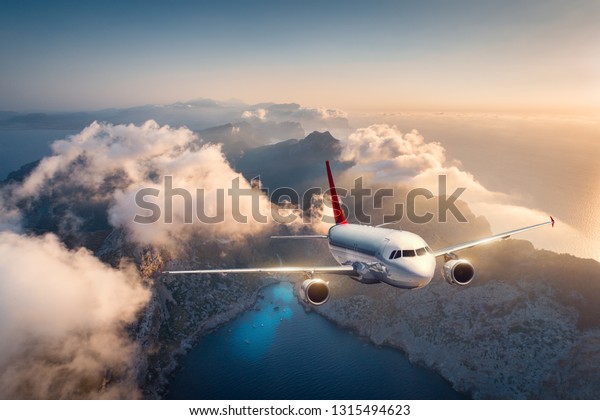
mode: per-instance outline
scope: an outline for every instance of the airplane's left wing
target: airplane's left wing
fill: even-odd
[[[295,273],[318,274],[326,274],[357,275],[357,274],[352,266],[348,265],[349,266],[334,266],[312,267],[276,267],[254,268],[219,269],[192,270],[172,271],[164,271],[165,274],[220,274],[267,273]]]
[[[489,243],[501,239],[505,239],[515,234],[521,233],[530,230],[538,228],[550,224],[554,227],[555,220],[550,215],[550,220],[546,222],[522,228],[498,234],[488,237],[440,249],[433,252],[436,257],[448,254],[465,249],[484,244]]]

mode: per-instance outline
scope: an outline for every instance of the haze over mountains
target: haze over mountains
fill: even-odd
[[[201,130],[229,123],[244,121],[251,121],[260,128],[264,122],[269,129],[262,135],[270,140],[278,140],[295,137],[278,131],[278,123],[291,124],[290,133],[296,133],[300,123],[306,131],[340,128],[348,128],[347,114],[342,111],[323,108],[306,108],[294,103],[286,104],[264,103],[249,105],[237,100],[223,101],[216,101],[209,99],[200,99],[193,101],[176,103],[165,105],[149,105],[120,109],[106,109],[94,111],[49,113],[45,112],[23,113],[8,111],[0,111],[0,127],[15,129],[81,129],[95,121],[110,122],[116,124],[134,124],[139,125],[150,119],[157,121],[161,125],[168,124],[174,126],[184,125],[193,130]]]
[[[325,243],[271,243],[268,235],[282,231],[322,231],[324,226],[315,217],[327,210],[320,195],[294,211],[312,223],[283,226],[273,222],[236,224],[226,206],[224,224],[185,223],[182,202],[174,203],[175,222],[144,225],[131,222],[138,209],[132,197],[142,187],[158,188],[157,203],[163,211],[164,175],[173,175],[176,187],[206,189],[208,206],[214,210],[217,190],[230,188],[232,180],[239,176],[241,185],[253,190],[263,214],[279,211],[282,192],[269,197],[251,182],[256,176],[270,192],[283,186],[302,192],[311,187],[327,188],[322,160],[332,159],[339,187],[352,188],[355,177],[364,176],[365,185],[394,188],[394,200],[384,200],[379,210],[367,199],[364,208],[373,216],[372,224],[382,223],[383,214],[391,214],[415,183],[433,188],[439,172],[449,175],[448,193],[463,182],[470,192],[459,205],[469,222],[414,224],[403,217],[400,227],[423,235],[434,248],[490,234],[489,222],[469,204],[510,206],[509,197],[487,190],[469,173],[446,159],[443,145],[426,139],[416,131],[405,133],[384,123],[352,131],[344,112],[289,104],[247,104],[204,101],[74,114],[1,114],[0,126],[6,128],[74,128],[82,132],[53,144],[53,155],[10,176],[0,190],[2,296],[0,332],[12,346],[0,346],[0,396],[7,398],[68,398],[161,397],[178,355],[206,332],[252,305],[261,286],[279,279],[187,275],[178,280],[159,274],[163,268],[260,266],[274,264],[332,264]],[[598,367],[600,262],[535,249],[525,241],[509,241],[464,254],[473,258],[478,277],[471,288],[455,289],[436,277],[429,288],[413,291],[355,284],[350,279],[332,278],[332,302],[318,311],[379,343],[404,348],[413,360],[437,370],[460,389],[477,397],[516,398],[598,398]],[[13,268],[20,255],[46,261],[42,270],[21,271]],[[437,200],[419,201],[417,211],[437,213]],[[34,329],[25,308],[41,308]],[[241,210],[249,215],[253,204],[251,196],[241,200]],[[127,298],[109,304],[103,299],[113,292]],[[113,343],[111,351],[97,353],[98,343]],[[80,312],[90,305],[99,309],[82,318]],[[353,201],[348,198],[349,218],[355,220]],[[63,305],[65,289],[72,295],[71,305]],[[589,364],[574,356],[582,350],[588,355]],[[43,279],[43,289],[25,279]],[[33,386],[34,372],[45,379]],[[64,318],[79,321],[64,325]]]

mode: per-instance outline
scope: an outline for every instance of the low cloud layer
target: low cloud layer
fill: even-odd
[[[358,129],[348,137],[348,141],[344,142],[340,160],[347,161],[354,161],[359,168],[371,167],[376,170],[373,176],[373,182],[386,181],[391,176],[398,180],[399,176],[405,181],[426,169],[441,169],[445,162],[445,150],[439,143],[431,142],[427,143],[416,129],[403,135],[395,126],[380,124]],[[372,171],[365,171],[366,174]]]
[[[318,120],[341,119],[346,119],[349,115],[343,110],[320,107],[313,108],[309,107],[303,107],[297,104],[272,104],[244,111],[241,118],[257,118],[263,120],[268,118],[276,121],[299,120]]]
[[[0,271],[2,275],[0,286],[0,398],[131,398],[140,397],[135,378],[134,357],[137,347],[127,335],[124,326],[134,321],[136,313],[149,299],[149,291],[144,288],[135,269],[130,266],[114,269],[102,263],[85,249],[70,251],[61,244],[56,236],[49,234],[43,237],[29,237],[8,232],[0,232]]]
[[[15,192],[16,196],[23,199],[37,197],[48,189],[73,188],[78,186],[89,194],[88,201],[105,201],[109,204],[108,219],[112,226],[125,229],[131,240],[138,243],[162,246],[173,246],[188,234],[193,232],[239,238],[263,230],[268,224],[257,222],[252,216],[253,207],[266,217],[270,217],[270,204],[267,197],[257,192],[239,197],[239,213],[247,218],[247,223],[240,223],[233,217],[238,206],[233,201],[228,191],[237,183],[240,189],[251,190],[251,184],[232,169],[221,152],[220,145],[209,144],[201,146],[197,135],[186,128],[172,128],[149,121],[140,126],[130,125],[115,125],[95,122],[80,133],[52,144],[54,155],[43,159],[41,163]],[[140,190],[149,188],[159,192],[154,195],[144,195],[144,201],[155,204],[160,211],[160,218],[153,223],[134,223],[135,216],[149,216],[149,211],[138,206],[134,197]],[[185,199],[178,194],[171,200],[165,200],[166,175],[172,177],[172,187],[188,191],[191,196],[191,214],[187,213]],[[197,205],[199,196],[205,200],[201,209],[206,216],[224,215],[224,219],[217,223],[203,223],[197,219],[198,210]],[[171,223],[167,218],[166,207],[169,202],[173,203]],[[193,224],[186,223],[186,216],[192,216]],[[224,203],[222,212],[217,212],[220,203]],[[219,190],[223,192],[223,198],[219,197]],[[196,189],[204,189],[203,195]]]
[[[466,188],[460,199],[467,202],[472,211],[477,215],[485,216],[490,223],[494,232],[500,232],[547,221],[552,209],[532,209],[520,204],[520,197],[489,190],[470,173],[462,168],[461,162],[447,162],[445,149],[438,142],[429,142],[416,130],[403,134],[395,125],[377,124],[354,131],[343,144],[341,160],[355,163],[348,173],[354,177],[362,176],[370,183],[382,185],[407,185],[413,188],[427,188],[437,196],[439,192],[439,175],[446,175],[446,194],[450,196],[457,188]],[[519,237],[531,240],[536,246],[559,252],[567,252],[583,257],[593,257],[594,244],[578,230],[558,220],[553,231],[538,230],[526,233]]]
[[[307,132],[330,130],[334,131],[336,135],[346,136],[349,125],[347,120],[348,114],[343,110],[320,107],[303,107],[298,104],[292,103],[289,104],[262,104],[256,105],[242,112],[241,117],[248,120],[254,120],[262,122],[268,121],[280,123],[288,121],[295,121],[300,123]]]

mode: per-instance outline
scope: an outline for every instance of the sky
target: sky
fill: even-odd
[[[412,111],[447,111],[588,114],[600,114],[600,2],[595,0],[465,1],[269,1],[57,1],[4,1],[0,5],[0,110],[35,111],[71,111],[175,102],[202,98],[225,99],[236,98],[252,104],[264,101],[291,102],[363,112]]]

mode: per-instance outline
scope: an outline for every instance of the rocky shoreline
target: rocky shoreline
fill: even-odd
[[[535,250],[528,242],[510,240],[467,255],[480,270],[478,278],[467,287],[450,286],[437,275],[426,288],[407,291],[384,285],[364,285],[340,276],[328,277],[332,299],[321,307],[304,307],[321,315],[341,327],[350,329],[377,345],[392,347],[405,352],[411,362],[437,372],[452,384],[455,390],[473,398],[516,399],[549,398],[600,398],[600,327],[595,280],[600,280],[600,264],[595,261]],[[255,304],[262,288],[275,282],[288,281],[293,283],[295,296],[301,301],[298,291],[301,281],[295,278],[241,278],[216,276],[211,278],[191,277],[174,281],[162,277],[156,280],[152,299],[143,316],[135,340],[140,346],[137,368],[138,381],[146,398],[162,398],[167,394],[169,378],[177,368],[179,359],[204,335],[242,314]]]
[[[256,305],[261,295],[261,289],[280,281],[276,279],[266,279],[266,281],[250,294],[237,296],[236,304],[220,307],[217,313],[202,320],[193,331],[187,333],[185,337],[178,341],[172,340],[169,347],[169,351],[162,357],[160,365],[151,370],[146,358],[146,363],[138,363],[137,371],[145,374],[139,378],[145,399],[157,399],[164,398],[168,393],[168,387],[171,377],[179,367],[180,359],[206,335],[225,324],[237,318]],[[143,316],[142,324],[146,324],[147,328],[141,328],[136,340],[142,347],[142,352],[146,351],[152,353],[153,348],[161,347],[166,344],[158,341],[159,337],[157,330],[161,328],[161,324],[166,323],[171,316],[166,304],[172,300],[169,291],[164,287],[157,287],[152,299]],[[149,328],[147,327],[157,322],[160,324]],[[145,359],[141,356],[138,361]]]
[[[331,278],[332,298],[326,305],[310,308],[336,324],[352,330],[376,344],[398,349],[406,353],[412,363],[434,370],[451,383],[457,391],[478,399],[598,399],[600,395],[600,328],[581,329],[578,325],[581,316],[577,309],[560,301],[554,288],[542,281],[532,281],[524,277],[519,285],[502,281],[478,285],[458,290],[437,278],[425,289],[409,291],[389,291],[385,285],[371,287]]]
[[[394,348],[404,352],[412,363],[437,372],[452,384],[455,390],[473,398],[514,399],[571,399],[576,398],[597,399],[600,395],[600,328],[580,328],[581,317],[579,309],[560,301],[560,292],[546,279],[520,277],[517,282],[502,280],[486,281],[464,288],[452,287],[436,277],[427,288],[409,291],[393,289],[386,285],[364,285],[334,276],[329,279],[332,297],[326,305],[315,307],[304,304],[299,293],[300,281],[272,278],[249,294],[239,297],[237,303],[201,321],[196,328],[169,353],[168,363],[164,363],[157,376],[143,387],[146,398],[160,398],[166,396],[169,377],[177,368],[177,362],[201,337],[237,317],[254,306],[262,288],[279,281],[291,281],[294,285],[294,294],[307,310],[314,311],[340,327],[350,329],[376,345]],[[163,301],[169,302],[169,295]]]

